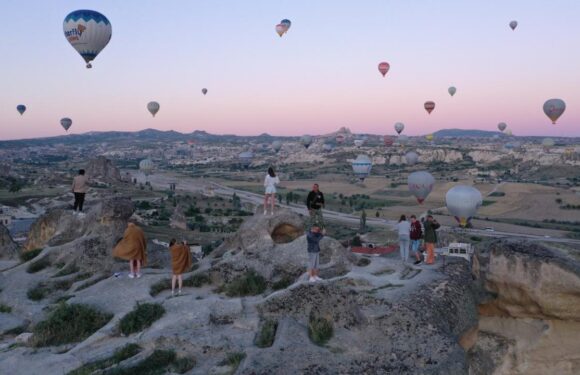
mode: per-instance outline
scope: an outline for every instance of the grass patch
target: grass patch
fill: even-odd
[[[365,257],[362,257],[358,259],[356,263],[356,266],[360,267],[364,267],[368,266],[371,262],[371,260]]]
[[[92,280],[86,282],[78,286],[75,290],[75,291],[79,291],[85,289],[98,283],[99,282],[108,278],[108,276],[104,275],[99,275],[99,276]]]
[[[246,358],[246,354],[243,352],[231,352],[233,353],[228,353],[226,359],[219,364],[222,366],[229,366],[232,368],[228,374],[234,374],[237,370],[242,361]]]
[[[18,335],[25,332],[25,331],[27,327],[22,325],[3,332],[4,335]]]
[[[124,368],[116,368],[102,373],[105,375],[133,375],[137,374],[142,375],[161,375],[166,373],[169,368],[176,360],[176,353],[172,350],[155,350],[153,353],[142,361],[133,366]]]
[[[67,266],[59,267],[61,268],[59,272],[58,272],[52,277],[58,277],[65,276],[78,272],[80,269],[74,263],[72,264]]]
[[[285,289],[294,283],[294,280],[288,276],[286,276],[281,279],[277,281],[272,284],[272,289],[276,291],[278,290]]]
[[[187,372],[192,369],[196,365],[196,361],[195,358],[191,357],[180,357],[182,358],[177,358],[172,364],[170,367],[173,372],[175,372],[179,374],[183,374]]]
[[[152,325],[152,323],[161,318],[165,312],[165,310],[161,304],[153,303],[146,303],[137,305],[134,310],[127,314],[120,320],[119,325],[120,330],[124,335],[128,335],[132,333],[139,332]]]
[[[330,339],[333,335],[333,325],[332,321],[324,317],[311,313],[309,319],[308,330],[308,334],[311,341],[317,345],[322,346],[326,344]]]
[[[379,270],[373,273],[371,273],[375,276],[389,275],[394,273],[396,271],[390,268],[385,268],[383,269]]]
[[[492,205],[492,204],[496,203],[496,201],[490,200],[484,200],[483,199],[482,204],[483,207]]]
[[[256,346],[260,348],[265,348],[273,346],[278,325],[277,321],[272,319],[268,319],[263,322],[260,330],[257,335],[255,341]]]
[[[490,194],[489,193],[489,197],[501,197],[505,196],[505,192],[501,192],[497,191],[495,192],[494,192]]]
[[[22,262],[26,262],[31,260],[41,253],[43,249],[36,249],[32,250],[23,252],[20,254],[20,258]]]
[[[2,303],[0,303],[0,313],[11,313],[12,311],[12,307],[9,306]]]
[[[226,295],[230,297],[243,296],[249,296],[261,294],[265,291],[267,286],[266,281],[264,278],[253,270],[248,270],[245,274],[240,276],[235,279],[229,284],[225,286],[225,291]]]
[[[134,356],[140,352],[142,348],[136,344],[128,344],[116,350],[112,356],[101,360],[91,362],[84,365],[68,373],[67,375],[88,375],[92,374],[97,371],[101,370],[106,369]]]
[[[46,297],[49,294],[50,290],[45,284],[41,283],[40,283],[35,286],[31,288],[27,291],[27,296],[30,300],[35,301],[39,301]]]
[[[171,287],[171,279],[167,278],[165,278],[151,285],[149,293],[153,297],[159,294],[163,291],[165,290],[169,290]]]
[[[47,258],[49,257],[45,257],[28,265],[27,269],[26,270],[27,273],[35,273],[40,271],[50,266],[50,260]]]
[[[108,313],[105,313],[87,305],[79,304],[67,304],[62,303],[52,312],[51,312],[47,319],[38,323],[33,330],[33,342],[34,346],[39,347],[65,344],[69,343],[82,341],[91,335],[110,321],[113,315]]]

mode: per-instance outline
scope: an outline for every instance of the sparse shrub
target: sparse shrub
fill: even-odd
[[[26,262],[29,261],[34,258],[41,253],[43,249],[36,249],[32,250],[23,252],[20,254],[20,258],[22,262]]]
[[[151,355],[135,365],[130,367],[122,368],[118,367],[108,371],[104,372],[104,375],[132,375],[136,374],[143,375],[158,375],[166,373],[169,367],[176,359],[176,353],[172,350],[155,350]]]
[[[263,323],[260,330],[257,335],[255,341],[256,346],[260,348],[264,348],[271,347],[274,342],[278,324],[277,320],[270,319],[266,319]]]
[[[332,322],[324,317],[311,313],[309,318],[308,331],[309,337],[315,345],[324,346],[333,335],[333,326]]]
[[[157,295],[163,291],[171,288],[171,279],[167,278],[165,278],[151,285],[149,293],[153,297]]]
[[[80,269],[73,263],[74,264],[70,264],[67,266],[58,267],[61,268],[59,272],[58,272],[52,277],[58,277],[65,276],[78,272]]]
[[[50,346],[82,341],[91,335],[110,321],[113,315],[108,313],[105,313],[87,305],[79,304],[67,304],[62,303],[55,310],[51,312],[47,319],[37,324],[33,330],[33,344],[37,347]]]
[[[25,332],[26,330],[26,326],[19,326],[3,332],[4,335],[18,335]]]
[[[12,310],[13,309],[9,306],[2,303],[0,303],[0,313],[10,313]]]
[[[183,285],[187,287],[200,287],[206,284],[210,284],[210,278],[208,274],[206,273],[200,273],[192,275],[188,278],[183,280]]]
[[[44,257],[28,265],[27,270],[25,270],[29,273],[35,273],[40,271],[50,266],[50,261],[48,257]]]
[[[120,320],[119,325],[120,330],[123,334],[128,335],[132,333],[139,332],[153,324],[157,320],[161,318],[165,312],[165,310],[161,304],[153,303],[146,303],[137,305],[135,309],[127,314]]]
[[[286,276],[281,279],[277,281],[272,284],[272,289],[276,291],[277,290],[286,289],[286,288],[294,283],[294,281],[291,277],[287,276]]]
[[[84,365],[68,373],[67,375],[88,375],[92,374],[97,371],[101,370],[106,369],[134,356],[139,353],[142,349],[136,344],[132,343],[124,346],[116,350],[112,356],[101,360],[91,362]]]
[[[368,266],[371,262],[371,260],[365,257],[362,257],[358,259],[356,265],[359,267],[364,267]]]
[[[219,364],[223,366],[227,365],[231,367],[232,368],[229,374],[234,374],[241,363],[245,358],[246,356],[247,355],[243,352],[235,352],[227,354],[227,355],[226,359]]]
[[[45,284],[40,283],[35,286],[31,288],[27,291],[27,296],[30,300],[35,301],[39,301],[43,299],[48,293],[48,289]]]
[[[175,372],[179,374],[183,374],[187,372],[192,369],[196,365],[196,361],[194,357],[187,356],[189,357],[185,357],[177,358],[170,367]]]
[[[254,270],[248,270],[245,274],[238,277],[225,287],[225,292],[229,297],[257,295],[263,293],[266,289],[266,280]]]

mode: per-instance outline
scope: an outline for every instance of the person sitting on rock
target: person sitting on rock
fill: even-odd
[[[324,234],[320,232],[320,227],[314,225],[306,235],[307,239],[307,248],[309,259],[308,263],[308,267],[309,283],[323,280],[318,276],[319,272],[319,258],[320,248],[319,243],[324,236]]]
[[[146,249],[147,244],[143,230],[134,223],[132,222],[128,222],[127,227],[122,238],[113,249],[113,256],[121,259],[128,260],[130,268],[129,278],[141,278],[141,267],[146,265],[147,258]]]
[[[315,183],[311,192],[308,194],[306,203],[307,207],[310,217],[311,222],[311,226],[316,226],[320,228],[325,228],[324,222],[322,214],[322,210],[324,207],[325,202],[323,193],[319,189],[319,184]]]
[[[74,195],[74,201],[73,210],[76,214],[78,208],[78,213],[82,213],[86,193],[88,192],[87,178],[85,175],[85,169],[80,169],[77,176],[74,177],[72,187],[72,191]]]
[[[276,198],[276,185],[280,183],[280,181],[272,167],[269,167],[267,174],[264,181],[265,192],[264,203],[264,216],[267,212],[268,203],[268,199],[270,201],[271,215],[273,215]]]
[[[191,267],[192,263],[190,249],[186,242],[178,243],[174,238],[170,242],[170,246],[169,250],[171,255],[172,263],[172,291],[171,293],[173,297],[175,294],[176,281],[178,281],[178,295],[181,295],[183,282],[182,279],[182,274],[189,271]]]

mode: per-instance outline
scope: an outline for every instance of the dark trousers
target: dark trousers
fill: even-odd
[[[74,206],[73,210],[76,211],[78,207],[79,212],[80,211],[82,211],[85,197],[85,193],[76,193],[75,191],[74,195],[75,199],[74,202]]]

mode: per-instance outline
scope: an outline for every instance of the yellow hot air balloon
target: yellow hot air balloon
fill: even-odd
[[[424,137],[429,141],[432,141],[434,139],[434,135],[433,134],[429,134]]]

